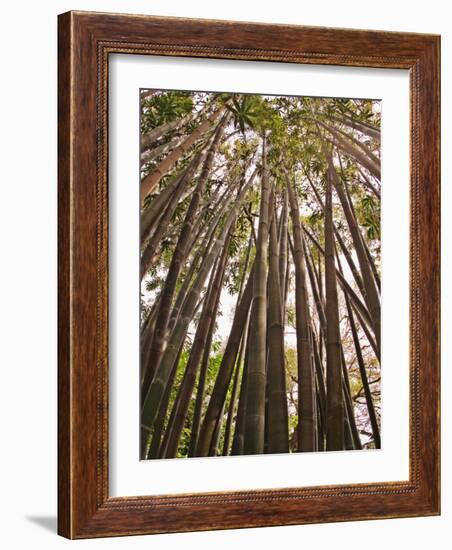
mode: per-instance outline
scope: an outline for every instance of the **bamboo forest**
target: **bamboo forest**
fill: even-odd
[[[140,89],[140,237],[141,249],[140,272],[140,459],[152,459],[374,449],[380,449],[380,256],[380,100],[300,97],[152,90]]]

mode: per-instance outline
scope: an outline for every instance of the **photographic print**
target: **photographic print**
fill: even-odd
[[[156,459],[380,449],[380,305],[381,267],[380,214],[380,141],[381,101],[370,99],[277,96],[142,89],[140,93],[140,248],[140,392],[141,460]]]

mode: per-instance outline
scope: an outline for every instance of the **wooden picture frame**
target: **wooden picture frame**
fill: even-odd
[[[440,175],[440,37],[432,35],[201,20],[82,12],[69,12],[59,16],[58,175],[58,282],[59,304],[58,329],[58,533],[69,538],[80,538],[387,518],[436,515],[440,513],[439,333]],[[410,477],[408,481],[244,491],[136,497],[110,497],[108,489],[108,123],[108,59],[112,53],[250,60],[312,64],[407,69],[410,73],[411,142],[410,159]]]

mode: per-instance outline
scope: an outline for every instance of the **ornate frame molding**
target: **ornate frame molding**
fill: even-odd
[[[439,36],[245,23],[82,12],[70,12],[59,16],[59,332],[59,476],[58,533],[69,538],[75,538],[276,525],[439,514],[439,184],[440,176],[439,151]],[[410,70],[411,132],[410,323],[410,480],[399,482],[140,497],[108,497],[108,64],[109,54],[129,54],[181,56],[406,69]]]

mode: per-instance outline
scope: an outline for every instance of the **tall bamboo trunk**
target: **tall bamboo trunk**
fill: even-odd
[[[185,135],[181,136],[178,135],[174,138],[173,138],[168,142],[153,148],[152,147],[141,151],[140,160],[140,167],[142,168],[148,163],[159,158],[161,156],[171,150],[186,137]]]
[[[140,188],[140,193],[141,203],[143,204],[146,197],[155,190],[161,178],[167,174],[175,165],[178,160],[189,150],[192,145],[207,132],[224,112],[224,106],[222,106],[211,115],[195,130],[164,159],[159,164],[154,170],[143,179]]]
[[[364,389],[369,418],[371,425],[375,446],[377,449],[381,448],[381,441],[379,428],[369,383],[361,348],[361,345],[352,309],[349,298],[345,292],[344,297],[346,305],[348,317],[348,320],[352,334],[355,350],[356,359],[358,364],[361,379]],[[339,265],[340,267],[340,261],[338,257]]]
[[[159,458],[160,454],[160,446],[165,424],[172,391],[175,377],[177,373],[177,370],[183,346],[181,346],[178,356],[173,366],[158,414],[154,427],[150,446],[147,454],[147,458]]]
[[[181,355],[184,345],[183,339],[180,344],[178,352],[171,367],[170,373],[154,423],[152,429],[145,425],[141,424],[141,437],[146,439],[146,444],[142,444],[140,453],[143,459],[150,458],[161,458],[161,451],[163,446],[166,445],[167,433],[160,445],[160,443],[166,419],[167,412],[173,388],[173,385],[177,371]],[[199,301],[195,308],[194,316],[197,313],[201,305],[201,301]],[[147,452],[143,455],[144,448],[148,448]],[[168,424],[174,420],[170,417]]]
[[[218,293],[210,321],[209,329],[201,363],[194,412],[189,447],[188,456],[192,457],[196,455],[196,450],[198,443],[199,434],[201,423],[205,388],[209,363],[210,353],[213,337],[215,330],[215,322],[218,310],[221,293]]]
[[[344,255],[357,285],[364,300],[366,299],[366,293],[365,289],[364,284],[350,252],[341,236],[339,231],[335,228],[334,232],[337,242],[338,242],[342,252]]]
[[[231,438],[237,399],[239,391],[239,386],[240,376],[244,377],[244,366],[242,366],[246,349],[246,336],[248,332],[249,316],[247,318],[242,334],[236,364],[230,401],[224,435],[223,452],[223,456],[227,456],[229,454]],[[238,293],[238,300],[241,298],[243,291],[245,280],[249,265],[250,257],[253,241],[253,226],[251,222],[250,232],[245,260],[244,264]]]
[[[355,450],[351,426],[350,426],[348,410],[346,407],[344,410],[344,449],[347,450]]]
[[[320,349],[322,345],[321,338],[317,339],[314,330],[311,331],[314,355],[314,361],[316,377],[316,382],[318,405],[318,411],[321,424],[318,428],[318,438],[319,446],[318,450],[321,451],[325,450],[326,424],[326,393],[324,373],[321,356],[320,355]]]
[[[325,218],[325,276],[326,298],[326,314],[327,328],[326,335],[327,367],[326,371],[327,385],[327,401],[326,450],[344,450],[344,412],[340,347],[341,345],[336,274],[334,251],[334,241],[332,211],[332,165],[330,165],[326,185]]]
[[[379,189],[372,183],[360,167],[358,167],[358,171],[362,178],[363,178],[363,182],[366,187],[376,196],[378,200],[381,200],[381,193]]]
[[[366,326],[370,326],[373,333],[375,334],[375,329],[373,319],[367,307],[360,299],[351,287],[343,275],[336,268],[336,277],[342,289],[347,293],[351,300],[353,306],[360,318]],[[313,235],[304,227],[304,231],[324,257],[325,255],[325,250],[320,245]],[[372,346],[375,352],[377,357],[379,357],[379,349],[377,345],[373,340],[372,336],[369,331],[369,342],[372,342]]]
[[[345,192],[342,184],[334,167],[330,153],[326,150],[326,156],[332,181],[335,188],[345,215],[357,256],[366,293],[366,300],[373,325],[377,346],[380,349],[380,301],[374,278],[359,227]]]
[[[141,211],[140,222],[140,242],[143,243],[148,239],[155,227],[157,221],[161,216],[170,201],[172,196],[179,184],[185,173],[184,170],[172,179],[164,189],[162,189],[146,208]]]
[[[333,222],[333,229],[335,237],[339,244],[350,268],[351,272],[360,291],[365,300],[365,295],[366,297],[364,284],[351,255],[340,234],[335,224]],[[306,176],[310,186],[314,193],[317,201],[321,209],[324,211],[324,203],[312,180],[306,172]]]
[[[240,376],[242,369],[243,358],[245,350],[245,335],[247,328],[243,332],[237,359],[232,388],[225,428],[223,447],[222,455],[226,457],[229,453],[232,430],[239,386]]]
[[[379,275],[374,259],[364,238],[360,230],[361,239],[374,279],[374,281],[379,293],[381,286],[380,279]],[[344,179],[344,188],[349,205],[355,220],[357,220],[357,218],[353,202],[347,185]],[[341,160],[339,155],[339,160],[342,171],[342,165]]]
[[[352,129],[356,130],[365,135],[375,140],[379,143],[381,134],[380,133],[380,129],[374,126],[360,122],[361,121],[356,121],[344,115],[340,118],[333,116],[328,117],[333,121],[345,125]]]
[[[232,373],[238,352],[240,360],[241,351],[238,351],[239,346],[242,347],[243,335],[248,330],[249,318],[249,312],[252,296],[253,267],[249,275],[245,290],[244,285],[248,268],[253,240],[253,227],[251,223],[250,233],[245,263],[242,273],[237,298],[237,303],[233,322],[220,366],[204,420],[199,445],[196,451],[196,456],[211,456],[215,441],[218,435]]]
[[[341,347],[341,359],[343,378],[343,398],[345,407],[344,411],[347,417],[347,420],[349,424],[354,449],[362,449],[362,445],[356,423],[353,404],[351,396],[351,392],[348,373],[344,354],[342,344]]]
[[[201,242],[198,246],[194,255],[188,271],[184,279],[171,311],[168,323],[168,333],[171,333],[179,316],[180,311],[184,302],[191,284],[195,273],[199,266],[202,259],[210,249],[215,238],[215,232],[226,210],[231,204],[233,197],[232,191],[221,203],[221,200],[216,204],[217,216],[211,220],[207,228],[204,228],[204,234]],[[191,248],[201,235],[201,231],[193,237],[192,241]]]
[[[178,399],[174,422],[170,428],[170,434],[166,451],[165,456],[169,458],[176,456],[180,438],[187,415],[190,401],[196,382],[196,377],[202,354],[206,344],[210,325],[212,320],[212,314],[217,301],[217,297],[221,292],[222,285],[228,254],[229,239],[227,239],[224,246],[223,251],[216,269],[212,274],[207,297],[206,297],[192,346],[183,382],[180,387],[180,398]]]
[[[200,298],[201,293],[209,273],[218,254],[221,249],[234,222],[247,192],[254,178],[254,173],[238,194],[234,205],[229,212],[224,223],[221,231],[208,253],[204,258],[195,281],[189,291],[182,307],[180,315],[156,371],[148,391],[144,399],[142,409],[142,425],[152,428],[167,382],[169,374],[179,347],[185,338],[190,323]]]
[[[224,419],[224,412],[226,403],[224,403],[222,409],[215,427],[214,433],[211,442],[208,456],[217,456],[219,443],[221,435],[223,421]]]
[[[140,146],[142,152],[150,148],[157,141],[162,137],[169,133],[181,128],[187,124],[194,117],[191,113],[185,116],[166,123],[159,126],[142,135],[140,139]]]
[[[341,150],[346,156],[350,157],[370,172],[373,176],[379,180],[381,179],[381,174],[380,161],[372,155],[369,151],[366,153],[351,140],[344,137],[339,132],[319,121],[318,121],[334,138],[330,140],[332,144]]]
[[[323,301],[320,295],[318,282],[315,274],[315,270],[310,257],[307,253],[307,248],[305,243],[305,253],[307,270],[309,278],[312,294],[316,308],[320,331],[321,338],[325,335],[326,331],[326,320]]]
[[[334,128],[327,124],[323,126],[328,129],[337,139],[341,138],[349,144],[357,151],[362,153],[365,157],[367,162],[372,164],[373,167],[378,171],[380,167],[380,160],[372,151],[367,144],[363,143],[357,139],[352,135],[342,129]]]
[[[295,270],[295,296],[297,347],[298,393],[299,416],[297,430],[297,437],[298,451],[303,452],[315,451],[317,447],[317,440],[316,433],[317,425],[315,395],[315,387],[313,371],[313,359],[312,346],[309,333],[310,327],[310,317],[306,275],[306,259],[304,253],[304,243],[300,220],[300,212],[296,192],[286,172],[286,178],[291,214],[294,244],[293,255]]]
[[[268,352],[267,387],[268,403],[267,407],[268,439],[267,453],[288,453],[288,413],[286,392],[284,339],[284,329],[282,317],[282,307],[281,290],[285,290],[281,283],[279,268],[279,256],[276,223],[276,211],[273,216],[270,233],[268,292]]]
[[[210,446],[217,422],[223,408],[232,375],[233,369],[243,333],[252,299],[253,279],[254,266],[248,278],[245,288],[236,309],[228,340],[218,372],[210,400],[206,410],[200,434],[198,445],[196,452],[196,456],[208,456]]]
[[[180,181],[160,219],[157,227],[152,236],[148,241],[144,248],[140,261],[140,277],[143,278],[154,263],[163,238],[167,230],[168,225],[173,217],[181,196],[183,194],[185,185],[193,178],[200,164],[203,155],[200,153],[194,158],[185,171],[183,176]]]
[[[155,300],[153,307],[153,309],[150,314],[143,327],[140,337],[140,385],[142,384],[144,379],[146,376],[146,371],[150,368],[152,371],[148,376],[153,377],[153,369],[152,365],[149,365],[148,359],[151,345],[152,345],[152,335],[154,330],[158,305],[160,300],[159,295]]]
[[[381,441],[379,428],[376,414],[369,383],[363,357],[362,354],[358,335],[354,319],[353,313],[350,308],[349,320],[352,332],[360,374],[365,394],[367,407],[373,435],[376,449],[381,449]]]
[[[264,134],[262,145],[262,163],[260,209],[258,233],[253,278],[253,296],[250,315],[250,333],[248,369],[247,400],[244,445],[244,454],[262,454],[264,450],[265,404],[265,379],[266,357],[267,303],[268,247],[269,227],[268,228],[270,188],[267,164],[266,139]]]
[[[157,317],[149,360],[157,368],[164,351],[167,335],[167,331],[170,314],[178,277],[188,254],[188,245],[190,241],[199,205],[213,164],[215,152],[217,151],[228,118],[227,115],[219,125],[205,159],[198,183],[194,192],[186,213],[181,232],[172,257],[170,266],[165,280],[165,284],[162,291],[159,312]],[[142,387],[142,396],[146,396],[152,381],[151,379],[146,379]]]
[[[246,407],[247,388],[248,358],[249,354],[247,353],[249,337],[249,322],[243,333],[244,345],[245,352],[244,357],[244,362],[240,390],[238,406],[233,441],[231,451],[231,455],[243,455]]]
[[[283,189],[283,204],[280,217],[280,228],[278,240],[279,242],[279,265],[280,287],[283,293],[281,297],[282,301],[282,319],[283,325],[285,324],[286,308],[285,308],[288,278],[288,209],[289,211],[288,202],[288,195],[287,190]]]

